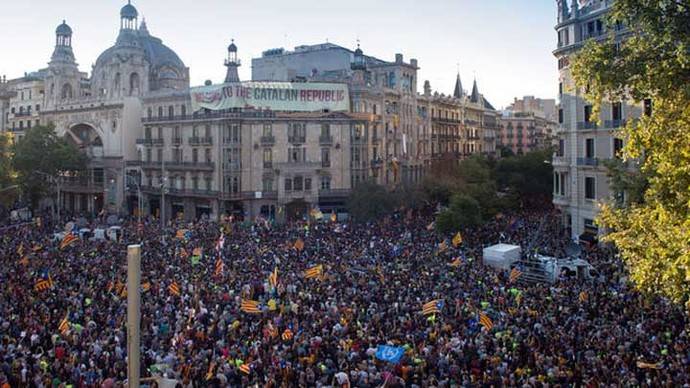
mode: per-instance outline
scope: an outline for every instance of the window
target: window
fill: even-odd
[[[186,116],[186,107],[185,105],[181,105],[180,110],[181,108],[181,116]]]
[[[161,118],[163,117],[163,107],[159,107],[158,110],[158,117]]]
[[[147,110],[147,116],[149,119],[152,118],[152,109],[149,107]]]
[[[585,141],[585,157],[588,158],[594,158],[595,156],[595,147],[594,138],[587,138]]]
[[[263,192],[268,192],[273,191],[273,179],[269,177],[264,177],[262,181],[262,186]]]
[[[303,189],[303,178],[298,176],[293,178],[293,190],[296,191],[302,191]]]
[[[159,148],[158,150],[157,148],[157,159],[159,162],[163,160],[163,150]]]
[[[555,172],[554,173],[554,193],[557,194],[560,192],[560,186],[559,177],[559,173]]]
[[[304,181],[304,190],[307,191],[311,191],[312,189],[312,183],[311,178],[305,178]]]
[[[272,166],[272,150],[269,148],[265,148],[263,151],[263,164],[264,168],[271,168]]]
[[[206,138],[210,138],[211,136],[211,127],[210,125],[206,125],[205,128],[205,136]],[[239,134],[238,135],[239,137]]]
[[[193,163],[197,163],[198,161],[198,149],[194,148],[192,150],[192,159]]]
[[[162,140],[163,138],[163,129],[162,127],[158,127],[157,130],[157,138]]]
[[[322,124],[321,127],[321,136],[327,137],[330,136],[330,125],[328,124]]]
[[[173,106],[169,106],[168,109],[168,117],[169,119],[173,119],[174,117],[174,108]]]
[[[138,93],[140,86],[140,79],[138,73],[132,73],[130,76],[130,95],[134,95]]]
[[[306,159],[306,149],[301,147],[288,147],[289,162],[293,163],[304,162]]]
[[[331,188],[331,177],[329,176],[322,176],[321,179],[321,190],[330,190]]]
[[[330,149],[328,148],[322,148],[321,151],[321,157],[322,167],[330,167],[331,163],[330,162]]]
[[[595,198],[595,178],[593,177],[585,177],[585,199],[590,200],[594,200]]]
[[[198,184],[199,179],[198,176],[194,175],[192,178],[192,187],[194,190],[198,190],[199,185]]]
[[[231,141],[234,143],[239,143],[241,139],[240,126],[239,124],[232,124],[231,129]]]
[[[611,155],[615,158],[620,158],[620,154],[622,150],[623,146],[623,140],[618,138],[614,138],[613,141],[613,155]]]
[[[650,117],[652,114],[653,107],[652,100],[650,99],[644,99],[644,115],[648,117]]]
[[[35,108],[36,112],[40,112],[40,104],[36,104]]]
[[[559,95],[562,95],[563,93],[563,83],[561,82],[559,82]]]
[[[146,127],[145,130],[145,136],[144,136],[147,140],[151,139],[151,129],[150,127]]]
[[[557,156],[562,157],[564,156],[565,146],[565,140],[563,139],[559,139],[558,145]]]
[[[587,105],[585,106],[584,107],[584,121],[585,123],[589,123],[591,119],[592,110],[592,106],[591,105]]]
[[[239,193],[240,191],[241,184],[240,179],[241,178],[237,176],[233,176],[231,181],[232,183],[232,188],[231,186],[232,193]]]
[[[206,148],[208,149],[205,149],[205,162],[208,163],[212,163],[212,157],[211,152],[212,152],[210,148]]]
[[[151,162],[152,160],[152,150],[151,148],[147,148],[146,151],[146,162]]]
[[[263,130],[262,134],[264,137],[268,137],[272,136],[272,124],[264,124],[263,126]]]
[[[616,121],[620,121],[622,117],[622,106],[621,102],[616,102],[612,104],[612,120]]]
[[[205,187],[207,191],[211,191],[212,189],[212,178],[208,176],[205,179],[206,187]]]
[[[292,191],[292,180],[289,178],[285,178],[284,185],[285,192],[286,191]]]

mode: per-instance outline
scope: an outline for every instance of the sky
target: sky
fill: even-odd
[[[221,83],[225,74],[223,63],[230,40],[234,38],[243,64],[240,68],[240,79],[251,80],[251,59],[260,56],[263,50],[281,47],[292,50],[297,45],[331,42],[354,50],[358,39],[365,54],[393,62],[396,53],[402,53],[407,63],[411,57],[419,60],[418,90],[422,90],[423,80],[429,80],[433,90],[447,94],[452,93],[459,68],[464,89],[471,89],[473,77],[477,79],[479,90],[497,108],[506,107],[517,97],[532,95],[543,98],[556,98],[558,77],[556,61],[551,53],[556,44],[556,0],[218,0],[133,0],[133,4],[146,20],[149,31],[175,51],[190,69],[192,85],[201,85],[206,79]],[[12,79],[46,66],[53,49],[55,28],[65,19],[74,31],[72,45],[81,70],[89,72],[99,54],[114,44],[119,30],[119,11],[127,0],[0,0],[0,74]]]

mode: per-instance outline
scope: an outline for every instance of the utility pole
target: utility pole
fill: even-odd
[[[129,245],[127,251],[127,345],[128,367],[128,387],[133,388],[138,388],[140,385],[140,314],[141,286],[141,245]]]

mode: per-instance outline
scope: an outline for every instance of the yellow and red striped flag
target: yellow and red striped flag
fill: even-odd
[[[283,341],[287,341],[291,340],[294,336],[293,331],[288,328],[286,328],[282,334],[281,338],[282,336]]]
[[[54,285],[52,278],[50,274],[48,274],[46,278],[46,276],[41,277],[40,279],[36,281],[34,288],[37,291],[44,291],[52,288]]]
[[[246,313],[253,314],[257,314],[261,313],[260,304],[258,301],[252,300],[248,300],[244,299],[241,301],[241,305],[240,310]]]
[[[444,301],[441,299],[435,299],[424,304],[422,310],[422,314],[425,315],[440,313],[444,305]]]
[[[66,314],[64,318],[60,321],[58,327],[58,331],[63,335],[65,335],[68,331],[70,327],[70,323],[68,319],[68,314]]]
[[[211,380],[213,377],[216,365],[216,361],[212,361],[209,366],[209,368],[206,374],[206,380]]]
[[[23,256],[21,260],[18,262],[22,265],[27,266],[29,264],[29,260],[27,256]]]
[[[463,241],[462,237],[460,232],[456,232],[458,233],[453,237],[452,242],[453,246],[457,248]]]
[[[300,238],[298,238],[295,242],[293,246],[296,250],[301,252],[304,248],[304,241]]]
[[[450,265],[452,267],[457,268],[461,266],[462,264],[462,260],[458,257],[452,261],[452,262],[447,265]]]
[[[269,276],[269,283],[273,288],[277,287],[278,281],[278,270],[277,266],[275,266],[273,271]]]
[[[147,282],[142,283],[141,287],[142,293],[145,293],[149,291],[151,286],[151,283],[149,281],[145,281]]]
[[[578,298],[581,303],[583,303],[587,302],[589,297],[586,291],[581,291],[579,294]]]
[[[169,291],[173,294],[177,296],[180,296],[181,293],[180,288],[176,281],[173,281],[168,288]]]
[[[448,246],[446,240],[443,240],[438,246],[438,252],[441,253],[442,253],[448,249]]]
[[[485,313],[480,311],[479,314],[479,321],[481,325],[489,331],[494,327],[492,326],[494,326],[492,321]]]
[[[70,233],[65,236],[61,242],[59,249],[61,250],[71,245],[75,242],[79,240],[79,238],[75,235],[72,233]]]
[[[223,273],[224,268],[224,264],[221,258],[219,257],[216,261],[215,266],[215,270],[214,275],[217,276],[221,276]]]
[[[240,365],[239,370],[243,373],[247,375],[249,375],[251,371],[251,365],[247,363],[242,363],[244,364]]]
[[[320,278],[323,273],[323,265],[319,264],[304,271],[304,274],[305,278],[309,279],[316,278]]]
[[[522,274],[522,273],[518,268],[514,267],[511,271],[509,277],[509,282],[512,283],[513,283],[519,279]]]

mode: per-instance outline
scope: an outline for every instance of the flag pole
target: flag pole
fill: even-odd
[[[141,247],[138,243],[137,245],[129,245],[127,251],[127,269],[128,273],[127,280],[127,345],[128,367],[128,387],[133,388],[138,388],[140,384],[140,298],[141,290],[140,286],[141,282]]]

